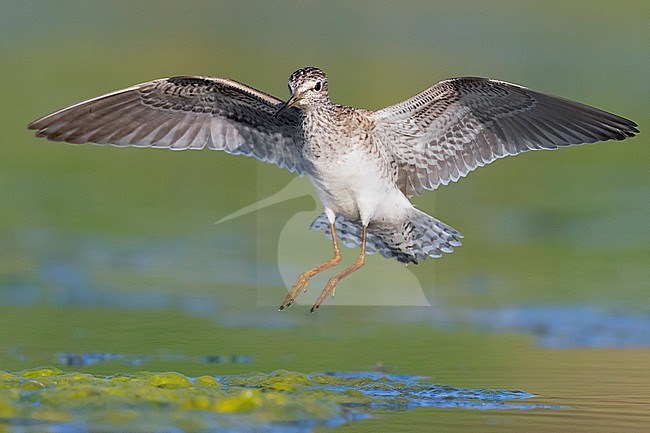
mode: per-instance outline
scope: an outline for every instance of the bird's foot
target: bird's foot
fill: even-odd
[[[291,306],[302,289],[306,293],[308,286],[308,284],[310,277],[307,273],[302,273],[298,278],[291,290],[287,295],[281,305],[278,311],[282,311],[282,310]]]
[[[308,283],[311,278],[319,273],[336,265],[341,262],[341,255],[336,236],[333,238],[334,250],[334,255],[331,259],[316,267],[306,271],[299,275],[294,285],[279,308],[279,312],[292,305],[302,288],[306,293]]]
[[[353,264],[344,269],[343,271],[329,279],[328,282],[311,309],[311,313],[315,312],[330,294],[334,297],[338,282],[360,268],[365,264],[365,230],[364,232],[364,237],[362,243],[362,251]]]
[[[335,292],[336,286],[341,278],[335,277],[330,278],[330,279],[325,287],[312,307],[310,311],[312,314],[316,311],[327,298],[331,293],[333,298]]]

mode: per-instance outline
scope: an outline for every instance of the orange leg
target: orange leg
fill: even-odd
[[[361,251],[355,262],[341,272],[330,279],[324,289],[311,309],[312,314],[320,306],[330,294],[334,294],[336,286],[339,281],[361,268],[365,264],[366,248],[366,241],[367,227],[364,225],[362,234]]]
[[[338,264],[339,264],[342,258],[337,235],[334,224],[330,225],[334,251],[334,255],[331,259],[316,267],[308,270],[300,274],[291,290],[284,300],[282,304],[279,308],[280,311],[290,306],[294,302],[300,291],[302,288],[306,291],[307,285],[310,279],[317,274]]]

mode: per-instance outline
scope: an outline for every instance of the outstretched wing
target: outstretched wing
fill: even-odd
[[[272,114],[282,101],[267,94],[229,79],[194,76],[187,76],[155,80],[101,96],[63,109],[34,121],[27,127],[37,131],[36,135],[54,141],[63,141],[71,143],[89,143],[140,147],[169,148],[174,150],[207,148],[254,157],[300,173],[305,172],[299,149],[300,136],[299,127],[301,114],[298,109],[291,109],[276,118]]]
[[[477,168],[503,157],[537,149],[548,149],[612,139],[621,140],[639,133],[635,123],[619,116],[573,101],[540,93],[512,84],[483,78],[465,77],[442,81],[412,98],[372,113],[371,117],[375,122],[374,141],[381,142],[398,166],[397,177],[398,186],[408,196],[455,181]]]

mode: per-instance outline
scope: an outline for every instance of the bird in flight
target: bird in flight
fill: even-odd
[[[333,243],[333,258],[300,274],[280,307],[288,308],[313,276],[340,263],[342,259],[339,238],[348,247],[360,246],[360,254],[352,264],[330,278],[311,310],[315,311],[334,292],[338,282],[363,266],[367,253],[377,252],[406,264],[452,252],[463,235],[446,224],[416,209],[410,202],[411,197],[458,180],[477,168],[503,157],[531,150],[548,149],[614,139],[623,140],[639,132],[635,123],[617,115],[570,100],[537,92],[521,86],[487,78],[465,77],[443,80],[409,99],[376,111],[362,109],[331,103],[328,94],[328,79],[324,72],[314,67],[305,67],[294,72],[289,79],[290,98],[286,102],[234,80],[202,76],[183,76],[153,80],[76,104],[33,121],[28,126],[39,137],[76,144],[87,143],[183,150],[206,148],[254,157],[309,177],[324,210],[310,228],[324,231]]]

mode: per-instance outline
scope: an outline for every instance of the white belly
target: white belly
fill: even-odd
[[[316,164],[311,179],[320,200],[324,207],[335,214],[340,214],[353,221],[360,219],[364,225],[373,222],[402,220],[406,218],[412,206],[410,202],[377,165],[367,161],[368,154],[359,151],[348,154],[344,161],[339,159],[336,163],[328,162]]]

